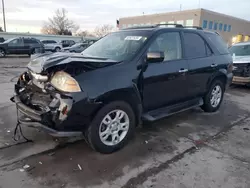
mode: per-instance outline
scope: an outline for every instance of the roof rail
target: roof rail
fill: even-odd
[[[167,23],[169,24],[156,24],[156,27],[165,26],[174,26],[179,28],[183,28],[183,25],[181,24],[173,24]]]
[[[153,25],[145,25],[143,26],[139,26],[129,27],[121,29],[121,30],[134,29],[143,29],[150,28],[154,28],[157,26]]]
[[[203,30],[203,28],[199,26],[184,26],[184,28],[191,29]]]

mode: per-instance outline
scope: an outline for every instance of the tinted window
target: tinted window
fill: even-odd
[[[231,32],[231,25],[228,25],[228,32]]]
[[[15,39],[11,41],[10,41],[8,45],[11,46],[18,46],[22,45],[22,40],[18,38],[19,39]]]
[[[220,35],[213,33],[215,34],[211,33],[206,33],[206,35],[210,41],[218,50],[220,54],[228,54],[229,52],[226,44],[220,36]]]
[[[48,40],[47,43],[49,44],[53,44],[58,42],[52,40]]]
[[[30,42],[32,44],[39,44],[39,42],[35,39],[31,39]]]
[[[24,43],[27,44],[38,44],[38,41],[34,39],[24,39]]]
[[[164,52],[165,57],[164,59],[165,61],[170,60],[172,60],[181,59],[182,57],[181,43],[180,34],[177,32],[167,32],[169,33],[160,34],[151,45],[148,50],[150,52],[160,52],[158,51]]]
[[[188,58],[198,58],[207,56],[206,53],[206,48],[204,40],[197,34],[195,33],[184,33],[184,44],[186,56]]]
[[[208,45],[206,45],[206,50],[207,56],[213,55],[212,54],[212,52]]]

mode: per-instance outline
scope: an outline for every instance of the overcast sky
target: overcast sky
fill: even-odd
[[[140,15],[144,12],[146,14],[159,13],[179,10],[180,4],[182,4],[182,10],[199,8],[199,0],[5,0],[6,21],[7,25],[7,31],[28,32],[39,33],[44,22],[53,15],[54,11],[58,8],[66,8],[68,12],[69,17],[79,25],[82,30],[93,30],[96,26],[104,24],[110,24],[115,25],[118,18],[121,17]],[[209,0],[211,1],[200,0],[200,6],[203,8],[215,11],[245,19],[250,20],[250,0]],[[0,23],[3,27],[2,12],[1,10]]]

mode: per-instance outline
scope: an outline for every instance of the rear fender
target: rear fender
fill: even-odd
[[[225,86],[227,83],[227,70],[223,69],[221,69],[215,73],[211,76],[207,82],[207,85],[206,88],[208,92],[212,83],[215,79],[221,79],[224,83],[225,81]]]

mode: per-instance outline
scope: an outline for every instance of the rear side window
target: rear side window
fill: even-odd
[[[56,41],[50,40],[47,41],[48,44],[52,44],[56,43]]]
[[[226,44],[223,40],[220,35],[213,33],[215,34],[211,33],[206,33],[206,35],[212,44],[216,47],[220,54],[228,54],[229,52]]]
[[[199,58],[206,57],[207,55],[207,51],[206,47],[205,42],[198,34],[194,33],[184,33],[184,45],[185,53],[186,57],[190,59],[195,58]]]

